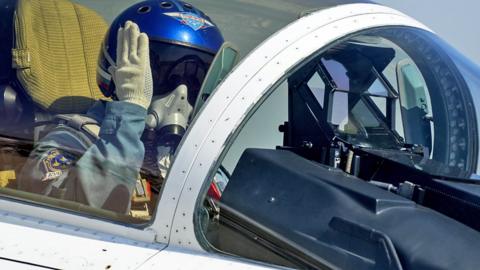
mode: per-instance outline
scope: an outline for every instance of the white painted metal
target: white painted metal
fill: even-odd
[[[252,107],[266,94],[273,84],[277,82],[293,67],[323,47],[351,33],[370,28],[385,26],[406,26],[429,30],[428,28],[411,18],[390,8],[371,4],[351,4],[320,11],[298,20],[272,36],[245,58],[217,89],[189,130],[173,164],[159,204],[157,218],[152,228],[159,233],[158,241],[163,242],[170,240],[170,245],[203,251],[195,235],[193,218],[196,204],[201,189],[215,165],[216,160],[224,148],[227,140],[240,124]],[[174,216],[173,222],[167,218]]]
[[[83,228],[26,216],[0,210],[0,230],[1,234],[0,241],[0,257],[54,268],[65,269],[133,269],[138,267],[165,247],[164,245],[147,243]],[[12,263],[0,260],[0,269],[11,269],[6,267]]]
[[[164,268],[170,270],[223,270],[227,269],[232,270],[245,270],[280,269],[265,265],[256,262],[242,261],[236,258],[231,257],[219,256],[214,254],[196,253],[185,249],[167,248],[153,257],[137,270],[150,270]]]
[[[74,226],[80,228],[85,228],[105,233],[113,234],[122,237],[133,239],[137,241],[154,243],[155,232],[148,228],[144,230],[107,221],[78,215],[40,206],[15,202],[8,200],[0,199],[0,211],[6,211],[36,218],[40,221],[50,221],[62,224]],[[0,214],[0,223],[4,221]]]

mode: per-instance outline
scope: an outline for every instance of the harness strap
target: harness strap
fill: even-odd
[[[94,140],[99,139],[100,125],[95,119],[84,115],[76,114],[60,114],[55,116],[55,120],[59,122],[57,123],[63,124],[79,131],[85,132],[89,135],[93,137]]]

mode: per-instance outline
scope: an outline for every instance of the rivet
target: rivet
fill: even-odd
[[[182,213],[183,216],[186,216],[186,213]]]
[[[181,172],[184,174],[187,172],[184,170]]]
[[[176,200],[175,196],[174,198],[173,196],[172,200]]]
[[[170,225],[166,225],[166,228],[170,227],[168,226]]]

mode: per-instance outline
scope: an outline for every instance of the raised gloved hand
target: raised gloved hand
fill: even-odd
[[[148,36],[144,33],[140,33],[138,25],[130,21],[127,21],[124,28],[120,27],[118,31],[117,42],[117,49],[116,66],[111,66],[109,70],[115,84],[116,90],[116,95],[118,100],[128,102],[139,105],[146,109],[150,106],[153,93],[153,87],[149,56],[149,43]]]

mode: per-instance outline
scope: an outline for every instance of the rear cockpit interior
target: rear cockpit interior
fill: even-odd
[[[75,1],[63,0],[7,0],[0,10],[3,19],[0,23],[1,35],[4,41],[0,46],[0,126],[0,194],[14,200],[19,199],[38,204],[57,207],[124,223],[147,224],[153,216],[166,172],[161,176],[157,159],[158,151],[155,130],[146,127],[141,139],[146,153],[127,213],[117,213],[75,202],[25,191],[21,188],[18,180],[27,169],[26,164],[38,142],[59,125],[85,133],[87,144],[98,138],[100,123],[85,113],[100,100],[108,102],[109,98],[104,97],[97,84],[97,67],[100,49],[108,28],[107,21],[94,10]],[[190,121],[194,118],[220,81],[228,74],[238,60],[238,51],[233,44],[225,42],[213,60],[203,86],[197,99],[195,95],[187,96],[194,110],[190,116]],[[181,61],[165,63],[160,73],[166,77],[179,70]],[[75,153],[79,149],[59,149]],[[56,173],[49,168],[46,173]],[[193,62],[183,57],[182,61]],[[157,50],[172,48],[165,46]],[[202,73],[207,73],[205,65]],[[181,50],[178,54],[187,53]],[[103,179],[100,172],[98,178]]]
[[[61,124],[86,132],[94,137],[98,136],[98,124],[93,119],[82,117],[72,117],[76,115],[84,115],[91,106],[99,99],[105,99],[98,87],[96,79],[97,62],[101,43],[106,33],[108,26],[104,18],[91,9],[73,2],[60,0],[37,1],[19,0],[8,0],[2,7],[1,35],[3,40],[0,53],[0,114],[2,118],[0,122],[0,193],[8,198],[17,199],[78,211],[104,218],[130,223],[145,223],[150,219],[156,204],[156,194],[140,192],[150,184],[143,179],[138,183],[137,192],[132,199],[132,210],[126,215],[86,206],[81,204],[19,190],[18,179],[27,160],[37,141],[42,138],[55,126]]]

